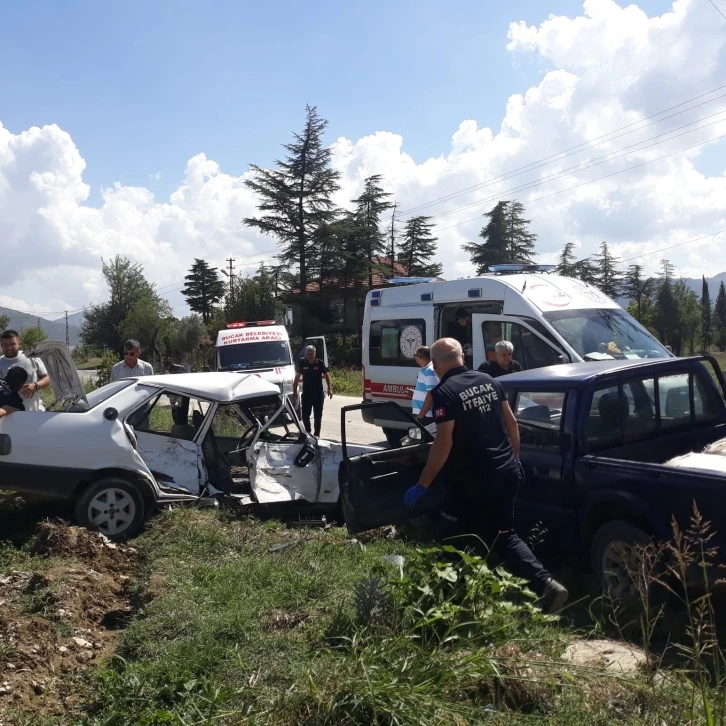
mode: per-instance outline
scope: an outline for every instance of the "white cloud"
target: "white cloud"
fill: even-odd
[[[516,197],[526,203],[543,261],[553,261],[564,243],[575,240],[583,255],[592,253],[605,238],[623,259],[648,253],[726,228],[726,142],[679,151],[726,134],[726,100],[715,93],[696,102],[704,105],[632,133],[539,165],[540,161],[722,85],[726,76],[726,32],[712,6],[699,0],[677,0],[670,11],[652,19],[636,6],[621,7],[612,0],[587,0],[579,17],[552,16],[535,27],[514,21],[505,40],[514,63],[537,63],[545,70],[540,82],[509,97],[499,129],[482,128],[472,119],[463,120],[439,155],[417,164],[406,151],[402,135],[380,130],[357,140],[340,138],[333,143],[334,163],[343,176],[338,202],[345,205],[359,193],[364,177],[381,173],[404,215],[437,214],[441,261],[449,278],[470,274],[473,270],[459,245],[476,237],[481,225],[481,214],[502,198]],[[17,308],[55,310],[77,307],[106,297],[99,262],[119,252],[141,262],[162,291],[178,288],[194,256],[220,264],[229,255],[237,259],[237,270],[251,271],[276,245],[240,223],[255,211],[255,200],[240,178],[225,173],[219,163],[200,153],[187,162],[183,183],[166,199],[158,199],[147,188],[114,185],[104,190],[99,208],[87,205],[89,190],[83,179],[85,161],[68,133],[54,125],[13,134],[0,125],[0,230],[5,268],[18,271],[3,287],[4,300],[14,298]],[[721,252],[726,234],[639,259],[652,271],[666,255],[683,275],[713,274],[726,268]],[[672,130],[647,149],[649,138]],[[170,300],[181,309],[183,300],[175,291]],[[522,174],[511,173],[530,165]]]

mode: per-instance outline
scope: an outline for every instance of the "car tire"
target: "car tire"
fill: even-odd
[[[641,549],[651,543],[651,538],[646,532],[634,525],[622,520],[614,520],[601,526],[594,535],[591,550],[592,565],[604,593],[608,593],[613,600],[623,602],[632,601],[637,595],[637,586],[629,574],[637,569],[642,562]]]
[[[145,519],[145,504],[139,488],[125,479],[114,477],[109,477],[96,481],[84,490],[75,505],[75,520],[79,525],[101,533],[112,540],[122,540],[133,536],[139,531]]]
[[[401,447],[400,446],[401,441],[406,434],[407,433],[406,429],[399,429],[387,428],[383,427],[383,432],[390,447],[395,448]]]

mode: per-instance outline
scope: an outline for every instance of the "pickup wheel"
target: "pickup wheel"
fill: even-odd
[[[642,563],[642,548],[650,544],[651,539],[646,532],[627,522],[619,520],[615,520],[602,525],[594,535],[591,552],[593,568],[602,586],[603,592],[607,592],[614,600],[623,601],[634,599],[637,595],[637,588],[631,574],[638,571]]]
[[[82,494],[75,505],[75,519],[78,524],[92,530],[98,531],[112,540],[121,540],[133,536],[141,527],[145,518],[145,508],[142,494],[135,485],[125,479],[114,477],[107,477],[91,484]]]

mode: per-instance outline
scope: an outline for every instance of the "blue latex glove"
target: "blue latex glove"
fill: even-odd
[[[417,484],[407,490],[404,496],[404,504],[409,508],[414,508],[417,504],[419,500],[426,492],[427,488],[417,483]]]

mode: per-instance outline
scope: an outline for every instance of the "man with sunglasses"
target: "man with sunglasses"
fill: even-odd
[[[110,380],[113,381],[129,378],[152,375],[154,373],[152,365],[140,359],[141,351],[139,342],[133,339],[129,339],[124,343],[123,350],[124,359],[112,367]]]
[[[428,346],[420,346],[417,350],[414,357],[416,361],[421,367],[413,394],[412,399],[412,412],[414,416],[420,420],[426,425],[433,423],[432,402],[431,392],[439,383],[439,379],[433,369],[430,354],[430,350]]]

